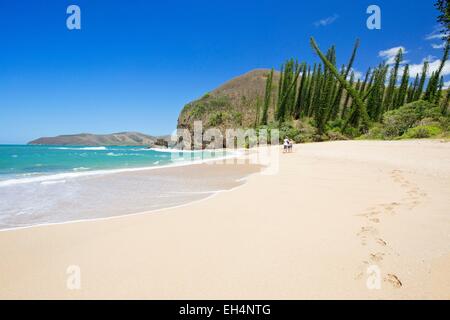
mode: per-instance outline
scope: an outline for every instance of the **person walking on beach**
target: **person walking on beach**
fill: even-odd
[[[289,140],[288,151],[289,152],[293,152],[293,147],[294,141],[293,140]]]
[[[289,152],[290,141],[288,137],[286,136],[283,143],[283,153]]]

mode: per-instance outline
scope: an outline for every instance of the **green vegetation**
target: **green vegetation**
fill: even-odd
[[[266,123],[267,125],[268,117],[268,110],[270,106],[271,97],[272,93],[272,85],[274,70],[273,67],[267,79],[265,90],[265,95],[264,99],[263,112],[261,118],[261,124],[265,125]],[[259,118],[259,110],[257,110],[257,116],[255,117]],[[259,123],[257,122],[256,121],[255,126]]]
[[[402,137],[403,138],[412,139],[429,138],[438,136],[442,133],[442,129],[438,126],[432,125],[425,126],[427,125],[422,125],[415,127],[408,130]]]
[[[182,113],[189,112],[191,118],[201,120],[205,114],[212,113],[213,116],[217,116],[217,110],[225,110],[231,106],[230,102],[227,96],[223,96],[213,97],[209,94],[205,94],[202,98],[194,103],[187,104],[182,111]]]
[[[445,137],[448,133],[448,129],[449,117],[443,116],[439,107],[423,100],[404,105],[397,109],[386,112],[383,116],[383,121],[374,125],[367,134],[361,136],[360,139],[405,139],[418,138]]]
[[[391,67],[385,62],[374,68],[369,68],[363,79],[358,79],[355,85],[355,75],[352,68],[360,42],[357,40],[347,65],[338,70],[336,66],[335,46],[332,46],[325,55],[312,37],[310,44],[322,62],[312,68],[306,63],[298,63],[292,58],[283,65],[279,84],[275,116],[270,126],[278,126],[282,139],[286,135],[298,142],[349,139],[355,138],[378,139],[423,138],[445,136],[449,133],[445,125],[448,121],[450,91],[445,92],[442,71],[449,55],[450,48],[449,41],[445,48],[441,64],[426,82],[429,63],[425,62],[421,74],[416,74],[411,82],[408,64],[402,65],[403,51],[399,50]],[[307,123],[312,128],[306,137],[302,137],[299,125]],[[267,125],[267,120],[260,125]],[[432,123],[424,124],[423,121]]]
[[[438,10],[440,14],[439,15],[437,21],[441,24],[442,28],[442,34],[447,36],[444,37],[448,39],[446,40],[450,40],[450,5],[448,1],[449,0],[438,0],[435,4],[435,6]]]
[[[221,112],[214,112],[210,117],[208,123],[209,126],[214,127],[221,125],[223,122],[223,113]]]

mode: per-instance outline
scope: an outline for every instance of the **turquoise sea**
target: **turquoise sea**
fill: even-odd
[[[223,151],[181,151],[170,149],[149,149],[142,147],[114,147],[50,146],[0,145],[0,230],[44,224],[103,218],[154,210],[179,205],[211,195],[221,190],[224,184],[232,184],[242,178],[232,172],[223,175],[219,170],[213,170],[212,174],[185,174],[193,168],[190,164],[201,163],[208,160],[234,156]]]
[[[101,170],[114,170],[160,166],[175,164],[182,162],[198,161],[226,155],[222,152],[198,151],[189,151],[179,152],[167,149],[152,149],[141,147],[121,147],[117,146],[105,147],[61,146],[25,145],[0,145],[0,185],[16,183],[28,181],[33,181],[51,179],[54,174],[62,174],[81,175],[85,172],[89,172]]]

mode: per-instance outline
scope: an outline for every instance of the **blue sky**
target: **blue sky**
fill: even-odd
[[[0,38],[2,45],[0,52],[0,143],[24,143],[37,137],[85,132],[106,133],[125,131],[139,131],[151,134],[169,134],[175,127],[178,114],[184,104],[204,94],[229,79],[256,68],[278,68],[285,59],[295,57],[302,61],[314,62],[318,60],[309,46],[309,37],[313,35],[323,49],[333,44],[337,45],[338,63],[346,63],[356,37],[362,40],[355,66],[356,71],[365,72],[367,68],[381,63],[380,51],[386,51],[385,59],[389,59],[389,49],[402,46],[407,50],[405,57],[413,65],[413,70],[419,69],[424,58],[428,57],[433,61],[441,57],[442,49],[433,49],[440,44],[440,39],[433,39],[437,13],[430,1],[406,0],[347,1],[329,0],[301,1],[264,0],[254,1],[215,0],[165,1],[42,0],[30,1],[0,1]],[[381,7],[382,30],[368,30],[366,26],[366,8],[373,3]],[[66,26],[66,9],[71,3],[81,7],[81,30],[68,30]],[[449,67],[444,72],[450,76]]]

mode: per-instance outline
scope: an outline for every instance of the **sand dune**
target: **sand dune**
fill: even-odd
[[[77,298],[238,299],[367,298],[371,299],[412,298],[450,299],[450,143],[423,140],[390,142],[370,141],[346,141],[296,145],[292,154],[280,154],[279,172],[273,175],[253,174],[243,186],[186,206],[155,212],[109,219],[0,232],[0,298]],[[79,265],[81,273],[81,289],[72,291],[67,288],[67,267]],[[223,166],[216,165],[214,170],[223,170]]]

